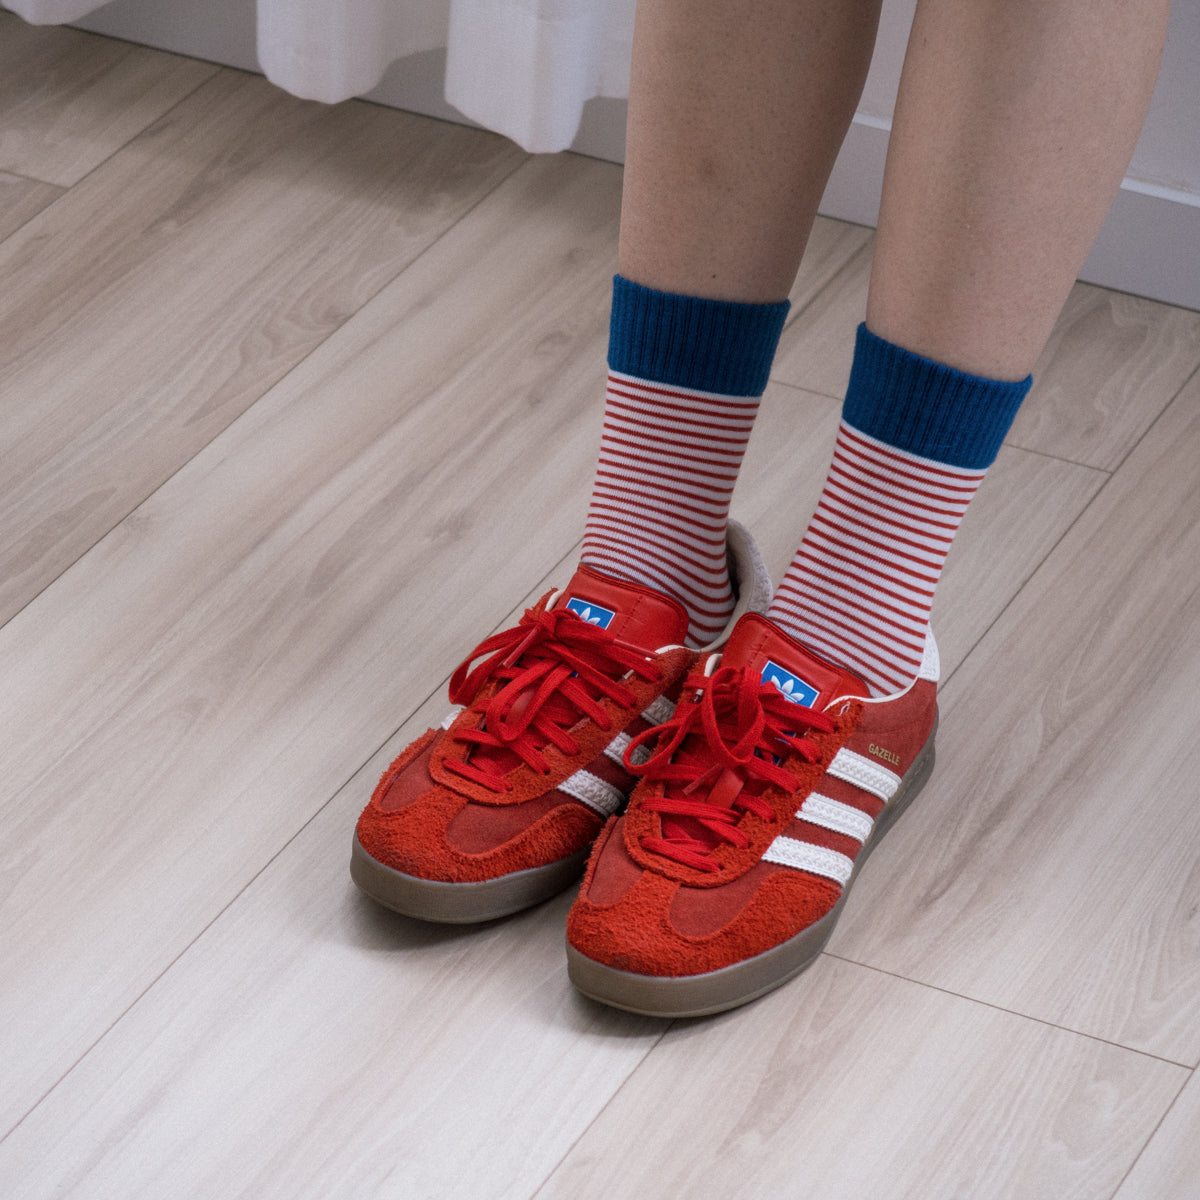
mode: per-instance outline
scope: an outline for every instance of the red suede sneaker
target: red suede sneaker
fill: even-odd
[[[583,870],[589,848],[608,816],[623,808],[635,780],[622,759],[630,740],[670,717],[683,680],[695,664],[699,652],[683,647],[689,616],[678,602],[652,589],[580,567],[565,591],[547,595],[514,628],[485,640],[451,677],[450,700],[465,707],[409,746],[386,771],[357,824],[350,871],[356,884],[375,900],[401,913],[433,921],[460,923],[490,920],[538,903],[568,886]],[[734,619],[769,602],[769,578],[749,534],[731,522],[729,536],[731,567],[739,599]]]
[[[686,681],[675,714],[662,728],[631,741],[632,755],[649,742],[654,754],[635,769],[643,776],[623,818],[610,820],[592,853],[580,894],[568,917],[568,961],[571,980],[587,996],[629,1011],[668,1017],[698,1016],[721,1011],[754,999],[794,977],[818,955],[832,931],[854,878],[870,850],[926,781],[933,767],[938,667],[936,647],[930,635],[919,678],[902,693],[874,700],[856,675],[815,655],[763,617],[753,613],[741,619],[722,654],[705,657]]]

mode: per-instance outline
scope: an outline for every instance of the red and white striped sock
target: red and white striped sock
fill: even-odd
[[[726,395],[653,382],[612,371],[609,376],[599,462],[583,542],[582,562],[606,573],[663,590],[684,605],[690,615],[689,642],[704,646],[722,633],[734,606],[726,558],[726,528],[732,492],[759,405],[758,397]]]
[[[861,674],[875,696],[902,690],[919,674],[935,589],[954,535],[986,470],[959,468],[901,450],[863,434],[843,421],[840,426],[833,460],[816,513],[767,613],[776,623],[810,647]]]

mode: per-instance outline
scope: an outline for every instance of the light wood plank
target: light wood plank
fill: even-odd
[[[530,162],[75,566],[0,631],[0,742],[6,767],[0,794],[0,844],[6,848],[0,943],[6,987],[0,995],[5,1127],[50,1085],[385,739],[475,642],[573,543],[580,528],[596,446],[620,178],[610,165],[565,159]]]
[[[1200,893],[1200,814],[1194,783],[1200,772],[1195,681],[1200,673],[1200,472],[1199,378],[1173,403],[952,680],[944,694],[938,768],[928,789],[874,855],[830,947],[838,955],[1190,1065],[1200,1060],[1200,947],[1192,928]]]
[[[1200,1175],[1200,1139],[1196,1136],[1200,1125],[1200,1077],[1194,1071],[1187,1085],[1112,1200],[1194,1200]]]
[[[1005,445],[976,495],[956,536],[934,602],[932,624],[941,657],[943,682],[949,678],[1094,498],[1109,477],[1103,472]]]
[[[0,12],[0,168],[65,188],[76,183],[220,69],[213,65],[67,28],[29,25],[10,12]]]
[[[707,1195],[728,1198],[810,1196],[841,1200],[1011,1200],[1015,1197],[1092,1200],[1111,1193],[1182,1082],[1183,1069],[845,963],[822,958],[806,975],[745,1011],[706,1021],[680,1023],[653,1051],[537,1195],[537,1200]]]
[[[1035,371],[1035,389],[1017,417],[1008,439],[1012,444],[1108,470],[1115,469],[1200,364],[1200,313],[1084,284],[1076,284]]]
[[[45,212],[0,245],[0,391],[8,401],[0,411],[0,440],[5,466],[5,503],[0,513],[0,622],[18,610],[341,324],[524,160],[524,154],[497,136],[357,103],[328,108],[290,98],[260,78],[225,70]]]
[[[869,228],[818,216],[815,221],[797,278],[788,296],[793,308],[789,319],[794,320],[814,300],[857,253],[872,240],[873,234]]]
[[[0,171],[0,241],[7,237],[64,193],[62,188]]]
[[[874,239],[872,234],[821,292],[819,299],[793,316],[784,330],[771,373],[774,380],[841,400],[844,395],[849,376],[857,326],[864,318]]]
[[[0,1177],[8,1196],[138,1200],[174,1196],[266,1199],[529,1197],[663,1033],[663,1023],[598,1009],[574,994],[565,976],[561,933],[569,895],[514,919],[476,928],[437,927],[388,913],[355,892],[346,870],[354,820],[382,768],[405,743],[447,711],[444,687],[338,795],[8,1139],[0,1145]]]

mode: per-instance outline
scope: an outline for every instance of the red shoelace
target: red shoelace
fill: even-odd
[[[664,780],[663,795],[642,801],[645,808],[662,814],[662,837],[642,837],[643,848],[708,873],[722,869],[712,852],[725,842],[744,850],[750,839],[738,826],[747,811],[774,821],[773,809],[760,795],[771,783],[792,792],[798,779],[781,764],[788,755],[798,755],[810,763],[820,757],[818,747],[804,736],[809,732],[831,732],[835,725],[829,717],[788,700],[771,684],[764,683],[748,668],[718,668],[709,678],[697,672],[688,678],[674,716],[663,725],[635,737],[625,751],[626,766],[648,780]],[[652,756],[639,766],[632,761],[637,748],[653,738],[659,739]]]
[[[471,706],[489,682],[498,681],[502,684],[482,706],[483,719],[476,728],[454,732],[454,739],[471,747],[463,761],[447,760],[445,768],[497,793],[513,789],[505,775],[522,762],[541,775],[551,771],[543,751],[550,745],[570,756],[580,749],[570,731],[585,716],[607,731],[613,722],[600,701],[603,696],[628,709],[636,698],[622,680],[632,675],[656,680],[662,675],[653,655],[585,621],[566,608],[540,612],[528,609],[517,626],[484,640],[456,670],[450,684],[451,703]],[[471,663],[486,655],[486,660],[471,670]]]

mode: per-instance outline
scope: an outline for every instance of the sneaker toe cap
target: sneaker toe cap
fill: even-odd
[[[709,973],[749,959],[797,935],[824,917],[838,901],[839,889],[825,881],[795,872],[775,871],[752,873],[725,887],[690,887],[641,868],[610,837],[568,918],[568,940],[579,953],[616,970],[660,977],[678,977]]]
[[[373,801],[361,814],[355,832],[364,851],[378,862],[407,875],[441,882],[478,882],[554,863],[578,853],[589,845],[600,827],[599,816],[569,799],[548,795],[522,805],[490,806],[474,804],[448,788],[432,785],[401,807],[389,809]]]

